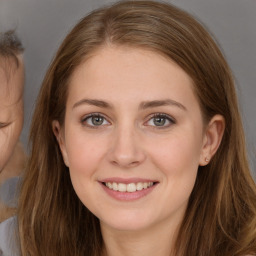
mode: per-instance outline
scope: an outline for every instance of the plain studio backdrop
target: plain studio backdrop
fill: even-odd
[[[21,137],[22,141],[26,146],[28,139],[29,128],[36,98],[43,78],[48,66],[52,59],[55,52],[65,36],[76,23],[83,17],[94,9],[115,2],[108,0],[0,0],[0,32],[15,28],[24,45],[25,49],[26,80],[25,93],[25,117],[24,128]],[[211,32],[217,41],[223,52],[234,74],[235,78],[247,141],[248,150],[251,164],[254,175],[256,178],[256,84],[256,0],[169,0],[169,2],[188,11],[202,22]]]

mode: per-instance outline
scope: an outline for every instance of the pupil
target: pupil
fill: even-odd
[[[103,118],[101,117],[93,117],[92,120],[93,125],[101,125],[103,122]]]
[[[163,126],[165,123],[165,118],[161,117],[158,117],[154,118],[154,124],[157,126]]]

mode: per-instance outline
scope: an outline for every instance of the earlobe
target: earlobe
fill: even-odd
[[[52,122],[52,126],[53,132],[58,142],[59,147],[65,164],[68,168],[69,167],[69,163],[67,155],[65,142],[63,136],[64,138],[63,132],[59,123],[57,120],[55,120]]]
[[[210,121],[207,126],[205,130],[203,142],[203,145],[199,164],[202,166],[207,165],[218,149],[222,139],[225,128],[225,121],[223,116],[221,115],[215,115]]]

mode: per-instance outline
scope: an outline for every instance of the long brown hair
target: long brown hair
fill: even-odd
[[[206,122],[216,114],[220,114],[225,118],[226,126],[221,144],[216,154],[207,166],[199,167],[197,179],[176,241],[174,255],[187,256],[236,256],[256,253],[256,186],[250,174],[246,153],[244,136],[232,74],[222,54],[213,39],[199,23],[187,13],[171,5],[152,1],[122,1],[111,6],[96,10],[81,20],[67,36],[58,51],[46,74],[37,102],[32,124],[30,138],[32,146],[30,159],[25,175],[20,198],[18,218],[20,239],[22,255],[48,255],[89,255],[93,256],[101,254],[103,243],[98,219],[80,202],[73,189],[68,170],[64,165],[60,151],[52,130],[52,121],[57,120],[63,125],[69,80],[76,67],[98,49],[107,44],[146,48],[168,57],[177,63],[194,80],[194,90],[199,102]]]

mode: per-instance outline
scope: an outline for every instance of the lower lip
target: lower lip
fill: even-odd
[[[139,191],[131,192],[121,192],[110,189],[104,185],[105,184],[100,183],[102,187],[107,194],[113,198],[117,200],[124,201],[132,201],[137,200],[143,197],[144,197],[150,193],[154,190],[157,184],[155,184],[152,186],[146,189],[143,189]]]

